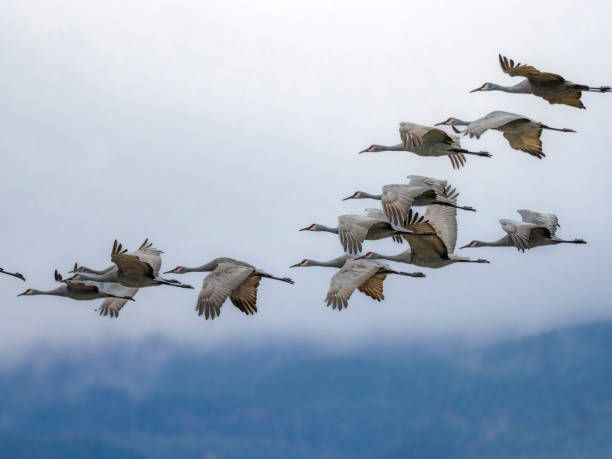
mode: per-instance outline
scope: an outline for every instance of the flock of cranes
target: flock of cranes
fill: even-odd
[[[338,268],[331,279],[325,302],[334,309],[345,309],[354,290],[358,290],[377,301],[383,301],[383,281],[391,274],[409,277],[425,277],[423,273],[400,271],[377,260],[385,260],[436,269],[456,263],[490,263],[484,259],[472,259],[454,254],[457,238],[457,210],[476,211],[470,206],[457,204],[459,193],[445,180],[411,174],[407,184],[391,184],[383,186],[380,195],[357,191],[343,199],[371,199],[381,201],[381,208],[366,209],[366,215],[340,215],[336,227],[314,223],[300,230],[337,234],[345,253],[340,257],[324,262],[305,259],[290,268],[316,266]],[[140,288],[163,285],[192,290],[191,285],[160,276],[162,252],[146,239],[137,250],[129,253],[116,240],[111,251],[111,266],[99,271],[75,264],[70,277],[64,278],[57,270],[54,277],[59,286],[51,290],[29,289],[17,296],[49,295],[66,297],[77,300],[103,300],[97,310],[101,316],[118,317],[120,311],[136,294]],[[193,272],[208,272],[196,301],[196,312],[210,320],[220,315],[222,305],[229,298],[233,305],[247,315],[257,313],[257,291],[262,278],[293,284],[293,279],[272,275],[245,262],[229,258],[216,258],[202,266],[191,268],[179,266],[163,274],[183,274]],[[454,133],[478,139],[489,129],[501,131],[513,149],[525,152],[540,159],[545,156],[540,138],[543,129],[564,132],[576,132],[571,129],[551,127],[521,115],[500,111],[494,111],[472,122],[451,117],[435,126],[450,126]],[[526,79],[515,85],[507,87],[488,82],[470,92],[496,90],[510,93],[533,94],[553,104],[562,104],[584,109],[581,99],[582,91],[609,92],[609,86],[593,87],[573,83],[556,74],[541,72],[531,66],[521,64],[500,55],[499,60],[503,72],[511,76],[521,76]],[[436,127],[402,122],[399,129],[401,142],[393,146],[373,145],[359,152],[406,151],[422,156],[448,156],[453,168],[464,167],[467,155],[492,157],[487,151],[468,151],[460,146],[460,137]],[[485,242],[475,240],[460,248],[495,247],[514,247],[522,252],[534,247],[564,243],[585,244],[583,239],[568,240],[557,237],[558,218],[552,214],[520,209],[521,221],[501,218],[500,225],[506,234],[497,241]],[[370,251],[360,256],[365,241],[389,238],[398,243],[408,242],[410,249],[395,255],[383,255]],[[26,281],[23,274],[0,269],[0,273]],[[416,207],[427,207],[421,216]],[[457,126],[465,126],[462,132]]]

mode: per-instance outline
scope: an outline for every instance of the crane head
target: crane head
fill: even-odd
[[[359,152],[360,153],[372,152],[376,152],[383,151],[379,145],[378,145],[372,144],[374,145],[371,145],[367,148]]]
[[[363,194],[364,193],[360,191],[356,191],[351,195],[347,197],[342,199],[343,201],[351,199],[359,199],[364,197]]]
[[[16,296],[27,296],[34,295],[36,294],[36,290],[32,289],[28,289],[22,293]]]
[[[183,274],[187,271],[185,271],[185,267],[179,266],[178,266],[173,269],[165,272],[163,273],[166,274],[171,273],[176,274]]]
[[[488,82],[487,82],[482,85],[481,86],[470,91],[470,93],[481,91],[488,91],[493,90],[493,84]]]
[[[468,244],[464,246],[460,247],[460,249],[467,248],[475,248],[480,247],[482,246],[482,242],[477,240],[473,240]]]
[[[303,267],[310,266],[311,262],[311,260],[307,259],[303,259],[303,260],[296,264],[290,266],[290,268],[299,267]]]
[[[319,226],[318,224],[314,223],[304,228],[302,228],[298,231],[320,231]]]
[[[456,119],[451,117],[446,120],[442,122],[438,123],[437,122],[434,126],[444,125],[448,125],[452,126],[455,124],[456,120]]]
[[[372,251],[368,252],[363,255],[356,257],[356,259],[373,259],[380,258],[380,255],[374,252],[370,252]]]

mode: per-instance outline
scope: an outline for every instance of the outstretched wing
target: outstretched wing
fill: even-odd
[[[555,236],[557,228],[559,228],[558,218],[556,215],[549,213],[543,213],[527,209],[520,209],[516,211],[521,215],[523,222],[530,223],[534,224],[540,227],[546,228],[550,233],[551,236]]]
[[[367,262],[359,260],[350,260],[331,278],[330,287],[326,296],[326,304],[334,309],[342,310],[348,306],[348,301],[355,289],[362,286],[371,277],[378,272],[379,266],[375,263]]]
[[[424,217],[434,229],[436,233],[443,242],[447,249],[448,254],[453,253],[455,249],[457,237],[457,210],[455,207],[435,205],[428,206]]]
[[[141,245],[138,250],[137,250],[131,254],[138,256],[141,261],[149,264],[152,268],[155,276],[158,276],[162,264],[161,255],[163,252],[159,250],[152,247],[152,243],[147,239]]]
[[[257,313],[257,290],[262,277],[254,275],[249,277],[230,293],[230,299],[235,306],[247,315]]]
[[[518,150],[525,152],[540,159],[546,156],[545,155],[542,150],[542,143],[540,137],[543,128],[535,127],[533,129],[518,131],[507,131],[502,134],[508,141],[512,148]]]
[[[434,127],[424,126],[413,123],[405,122],[401,122],[399,130],[401,139],[405,149],[412,151],[423,143],[426,142],[441,142],[451,144],[453,143],[453,139],[444,131]]]
[[[386,273],[378,273],[371,277],[364,283],[360,286],[358,288],[359,291],[379,302],[384,300],[383,287],[383,283],[387,275]]]
[[[126,305],[129,300],[122,298],[106,298],[97,309],[100,316],[110,316],[111,318],[118,317],[120,310]],[[106,292],[116,296],[129,297],[134,297],[139,289],[135,288],[126,287],[116,283],[112,283],[106,291]]]
[[[412,252],[420,257],[435,259],[439,258],[448,259],[449,249],[432,224],[422,216],[410,209],[408,215],[406,222],[405,227],[417,233],[436,233],[436,235],[419,236],[407,234],[403,234],[410,246]]]
[[[511,76],[522,76],[537,84],[543,85],[548,84],[556,84],[564,82],[565,80],[562,76],[553,73],[541,72],[532,66],[519,63],[515,63],[512,59],[500,55],[499,58],[500,66],[505,73]]]
[[[502,127],[511,122],[519,120],[530,121],[529,119],[520,115],[502,111],[494,111],[481,118],[470,123],[465,129],[464,134],[471,138],[473,137],[480,138],[483,133],[490,129],[497,129]]]
[[[140,258],[142,256],[135,252],[131,254],[127,254],[125,249],[115,240],[111,256],[111,261],[116,264],[122,274],[128,277],[138,277],[142,276],[151,278],[155,278],[154,268],[148,263]]]
[[[537,226],[530,223],[520,222],[504,219],[499,221],[504,230],[509,236],[512,243],[519,251],[523,252],[531,247],[529,242],[531,230]]]
[[[406,218],[408,209],[412,206],[416,198],[422,194],[430,191],[426,188],[394,184],[383,186],[383,193],[381,199],[382,207],[387,218],[395,225],[402,225]]]
[[[205,314],[206,319],[213,319],[220,315],[221,306],[229,295],[242,284],[253,271],[254,269],[229,263],[220,263],[214,271],[204,278],[196,307],[199,315]]]
[[[383,223],[385,222],[374,218],[364,216],[352,215],[343,215],[338,217],[338,232],[340,240],[345,252],[356,254],[361,252],[363,243],[367,235],[369,228],[379,222]]]

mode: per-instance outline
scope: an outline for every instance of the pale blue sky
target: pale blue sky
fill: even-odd
[[[612,142],[607,134],[612,95],[585,94],[586,110],[551,105],[532,96],[467,92],[485,82],[515,83],[498,69],[497,52],[580,83],[612,84],[608,2],[590,2],[588,8],[575,8],[574,2],[515,2],[510,10],[485,2],[333,2],[290,4],[286,2],[86,2],[6,1],[0,5],[0,135],[3,232],[0,266],[25,273],[29,282],[0,277],[0,300],[4,309],[0,355],[13,358],[36,346],[97,346],[106,341],[158,335],[207,347],[289,338],[336,348],[399,339],[485,339],[506,334],[524,334],[580,321],[611,317],[607,230],[611,223],[608,187]],[[313,222],[334,225],[338,214],[358,212],[376,202],[340,200],[357,189],[374,192],[383,184],[402,182],[409,173],[448,179],[479,212],[459,214],[459,246],[473,239],[492,240],[502,235],[498,218],[517,218],[517,207],[557,213],[564,238],[584,237],[589,245],[539,248],[523,256],[512,249],[463,250],[464,254],[491,259],[491,265],[456,265],[440,270],[426,270],[427,279],[387,278],[384,304],[355,293],[346,312],[331,311],[322,304],[333,269],[287,269],[302,258],[331,259],[342,253],[336,236],[296,231]],[[164,268],[201,264],[216,256],[239,257],[275,274],[293,276],[295,286],[263,280],[259,293],[259,315],[246,317],[227,304],[219,320],[205,321],[193,311],[198,292],[159,287],[142,290],[116,321],[98,317],[92,303],[45,297],[15,298],[26,287],[53,288],[52,269],[67,271],[75,261],[94,267],[108,266],[113,239],[117,238],[133,250],[147,236],[164,252]],[[579,134],[543,133],[544,161],[510,149],[499,133],[490,131],[478,141],[464,140],[465,147],[492,152],[494,159],[475,158],[463,169],[455,172],[447,159],[422,158],[406,153],[356,155],[366,145],[399,143],[398,121],[432,124],[453,116],[472,120],[494,109],[520,113],[554,126],[575,128]],[[364,248],[393,254],[406,249],[387,241],[373,241]],[[199,288],[202,274],[179,277]]]

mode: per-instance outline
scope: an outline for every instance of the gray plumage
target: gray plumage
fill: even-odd
[[[507,234],[498,240],[491,242],[486,242],[475,240],[464,246],[462,248],[509,246],[515,247],[522,252],[531,248],[547,245],[553,245],[564,243],[584,244],[587,242],[582,239],[566,240],[561,239],[556,236],[556,230],[560,227],[557,216],[553,214],[543,213],[526,209],[519,209],[517,212],[521,215],[522,221],[518,221],[510,219],[503,219],[499,220],[501,227]]]
[[[473,155],[487,157],[493,156],[486,152],[472,152],[461,147],[459,137],[450,135],[438,128],[406,122],[401,122],[399,130],[402,143],[397,145],[387,146],[374,144],[359,153],[364,153],[368,152],[372,153],[384,151],[408,151],[421,156],[429,156],[433,157],[448,156],[454,169],[459,168],[465,165],[466,161],[465,155]]]
[[[510,76],[521,76],[526,78],[514,86],[503,86],[488,82],[469,92],[497,90],[510,93],[529,94],[533,94],[546,100],[551,104],[562,104],[583,109],[585,108],[581,100],[582,91],[599,92],[609,92],[611,88],[607,86],[593,87],[586,85],[574,83],[557,74],[539,71],[533,66],[517,63],[499,54],[499,61],[502,71]]]
[[[325,299],[326,305],[339,310],[347,308],[349,300],[355,289],[380,302],[384,300],[383,283],[387,275],[394,274],[412,277],[425,277],[423,273],[410,273],[399,271],[387,265],[371,260],[362,260],[352,255],[345,255],[326,262],[319,262],[315,260],[305,259],[291,267],[298,267],[315,266],[340,267],[339,271],[333,275],[330,281],[330,286]]]
[[[544,157],[545,155],[542,149],[541,134],[543,129],[565,132],[575,132],[574,130],[565,128],[553,128],[524,116],[502,111],[494,111],[481,118],[474,121],[464,121],[457,118],[449,118],[445,121],[436,125],[450,125],[457,133],[461,132],[455,126],[467,126],[462,134],[479,139],[482,134],[488,130],[492,129],[500,131],[513,149],[525,152],[540,159]]]

